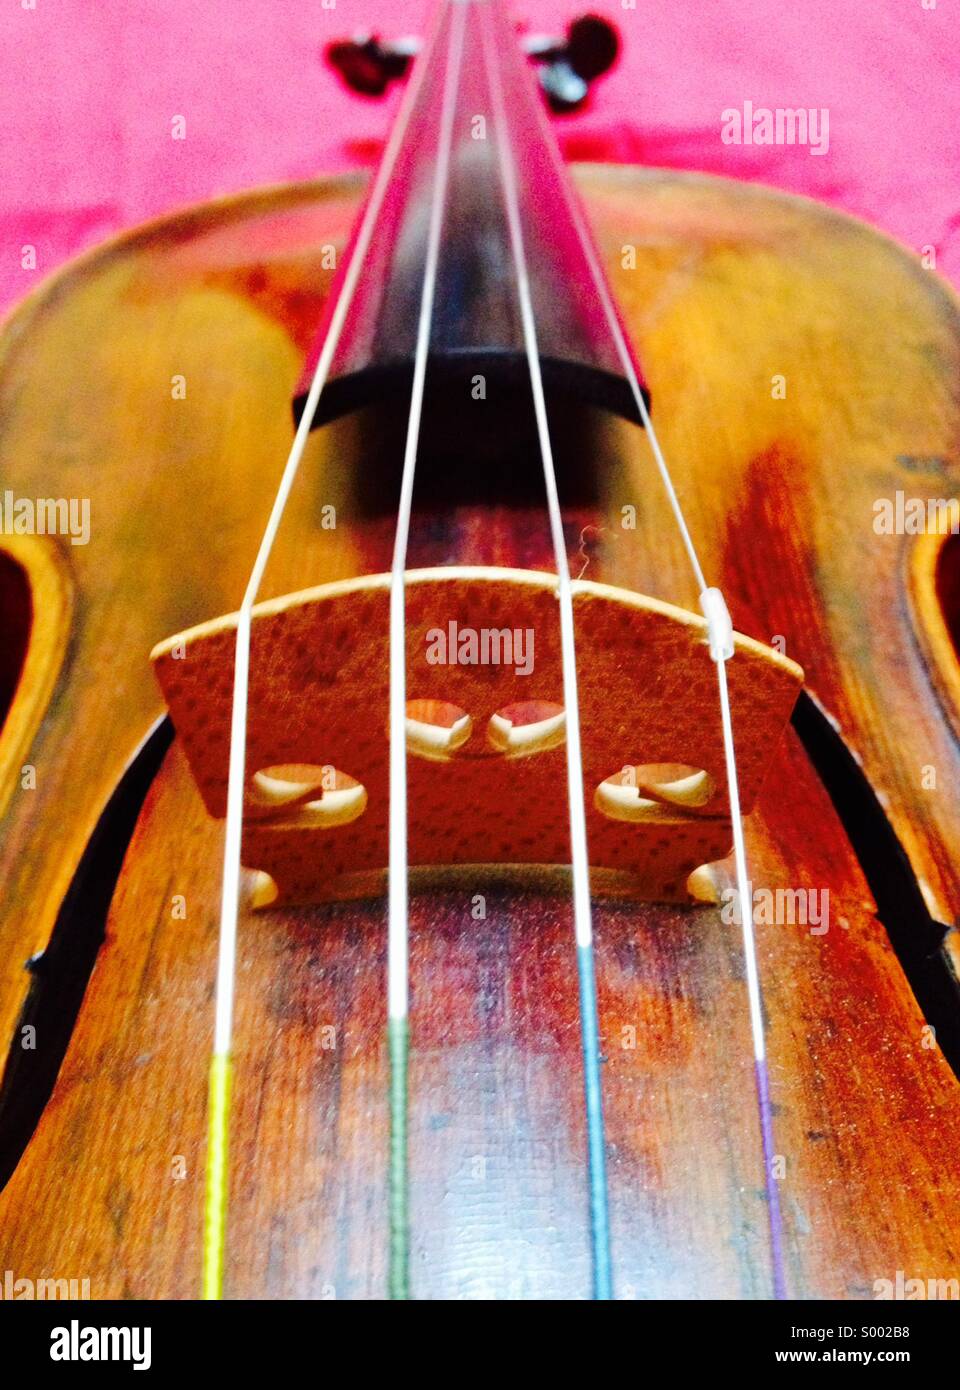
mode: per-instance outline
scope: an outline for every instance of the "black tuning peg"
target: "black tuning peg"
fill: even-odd
[[[588,95],[591,83],[612,67],[619,53],[620,41],[615,27],[600,16],[588,14],[575,20],[569,25],[565,39],[546,36],[532,36],[524,42],[524,49],[531,60],[539,64],[539,80],[551,107],[557,113],[571,112],[582,106]]]
[[[576,110],[585,102],[592,82],[610,68],[618,56],[620,44],[616,29],[607,21],[591,13],[572,21],[565,37],[531,36],[521,41],[527,57],[538,64],[540,84],[552,109],[560,114]],[[332,42],[325,50],[326,60],[339,74],[351,90],[368,97],[381,97],[391,82],[403,79],[421,46],[419,38],[409,37],[387,42],[375,34],[363,33],[351,39]]]
[[[326,60],[340,75],[350,89],[364,96],[375,97],[382,96],[391,82],[405,78],[413,59],[420,50],[421,44],[419,38],[411,37],[385,42],[373,34],[360,34],[349,40],[336,41],[328,45],[325,52]]]

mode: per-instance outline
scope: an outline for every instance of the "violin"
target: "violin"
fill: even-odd
[[[903,1280],[954,1288],[959,1275],[960,1003],[957,990],[960,814],[960,551],[956,500],[960,315],[951,291],[911,253],[855,219],[765,187],[661,169],[562,165],[547,106],[574,107],[616,52],[607,30],[537,47],[534,74],[499,0],[439,0],[423,42],[393,50],[366,36],[330,58],[363,91],[407,83],[376,175],[330,177],[222,198],[128,231],[69,264],[19,305],[0,337],[0,613],[0,1267],[21,1278],[78,1280],[92,1299],[887,1298]]]

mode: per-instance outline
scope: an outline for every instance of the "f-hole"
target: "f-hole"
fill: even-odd
[[[3,729],[23,672],[33,624],[33,604],[30,582],[22,566],[8,553],[0,550],[0,735]]]
[[[47,711],[67,651],[71,623],[73,588],[66,555],[48,537],[4,536],[0,549],[0,816],[5,811],[20,782],[37,730]]]
[[[941,535],[932,531],[915,539],[910,551],[908,563],[909,589],[915,633],[939,698],[956,736],[960,740],[960,535]]]

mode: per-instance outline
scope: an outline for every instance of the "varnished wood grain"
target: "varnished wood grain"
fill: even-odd
[[[905,253],[864,228],[802,201],[695,177],[590,169],[579,176],[609,272],[646,370],[658,423],[709,578],[723,586],[739,628],[769,643],[778,634],[864,761],[937,917],[952,924],[959,898],[957,746],[915,634],[904,574],[910,538],[874,534],[872,501],[899,488],[937,497],[957,479],[958,312],[946,289]],[[78,263],[28,301],[5,333],[0,362],[0,443],[6,484],[21,494],[91,496],[91,545],[62,549],[77,597],[70,649],[32,749],[38,789],[14,793],[0,830],[0,1028],[14,1046],[27,957],[41,948],[99,811],[159,704],[146,658],[156,640],[236,607],[289,440],[289,400],[328,282],[314,248],[346,236],[357,186],[327,182],[239,200],[134,234]],[[880,1277],[958,1277],[960,1087],[928,1034],[845,835],[803,752],[790,734],[747,828],[755,884],[830,890],[829,932],[784,925],[759,928],[791,1294],[870,1297]],[[90,1277],[93,1295],[193,1297],[198,1289],[202,1147],[221,845],[175,747],[155,783],[124,866],[103,948],[54,1097],[0,1203],[0,1264],[21,1274]],[[576,992],[568,903],[555,886],[532,877],[419,891],[413,905],[412,1288],[420,1296],[586,1296],[589,1280]],[[383,905],[244,914],[238,980],[237,1092],[228,1287],[238,1296],[380,1296],[384,1290],[386,1110]],[[616,1279],[620,1296],[766,1296],[770,1286],[739,932],[715,911],[600,902],[596,909]],[[595,442],[601,505],[566,512],[573,571],[694,608],[697,598],[640,434],[606,421]],[[346,460],[356,423],[347,422],[313,439],[264,588],[269,595],[388,567],[392,526],[359,514]],[[409,563],[550,565],[546,517],[537,510],[468,507],[441,517],[417,497]],[[318,504],[338,505],[337,531],[319,530]],[[173,375],[186,376],[186,400],[170,399]],[[475,893],[487,895],[487,919],[470,914]],[[637,507],[637,530],[621,527],[624,505]],[[637,247],[635,271],[622,268],[625,244]]]

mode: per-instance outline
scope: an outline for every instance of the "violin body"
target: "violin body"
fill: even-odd
[[[128,233],[67,267],[18,307],[0,340],[0,456],[4,485],[19,496],[89,496],[91,541],[5,535],[4,626],[30,625],[0,737],[0,1044],[5,1071],[0,1101],[0,1268],[89,1280],[92,1297],[195,1298],[199,1288],[206,1095],[224,827],[205,812],[178,742],[151,730],[165,713],[148,654],[163,637],[237,608],[290,443],[290,405],[333,279],[324,246],[344,247],[364,186],[347,177],[269,190],[208,205]],[[654,413],[705,568],[725,592],[736,627],[794,658],[853,761],[788,729],[745,830],[754,882],[800,890],[827,918],[758,923],[789,1297],[874,1298],[879,1280],[960,1277],[960,1084],[950,1064],[952,1001],[944,984],[935,1034],[910,963],[932,959],[949,982],[960,891],[956,657],[951,637],[949,544],[874,529],[876,499],[947,497],[956,485],[960,314],[946,287],[902,249],[860,224],[803,200],[705,177],[592,166],[574,173],[611,284],[650,385]],[[590,1283],[582,1081],[568,884],[560,873],[534,868],[414,877],[411,904],[410,1212],[412,1293],[418,1297],[587,1297]],[[386,1290],[388,1112],[384,900],[376,895],[319,907],[242,908],[239,932],[227,1296],[381,1298]],[[766,1213],[739,929],[716,904],[660,904],[599,894],[594,906],[615,1286],[618,1297],[769,1297]],[[595,485],[565,511],[573,573],[696,609],[697,596],[640,429],[593,410],[580,465]],[[391,518],[354,505],[377,438],[350,414],[313,434],[262,591],[269,596],[390,569]],[[407,564],[552,568],[543,508],[493,497],[454,504],[424,496]],[[882,811],[885,840],[859,804]]]

